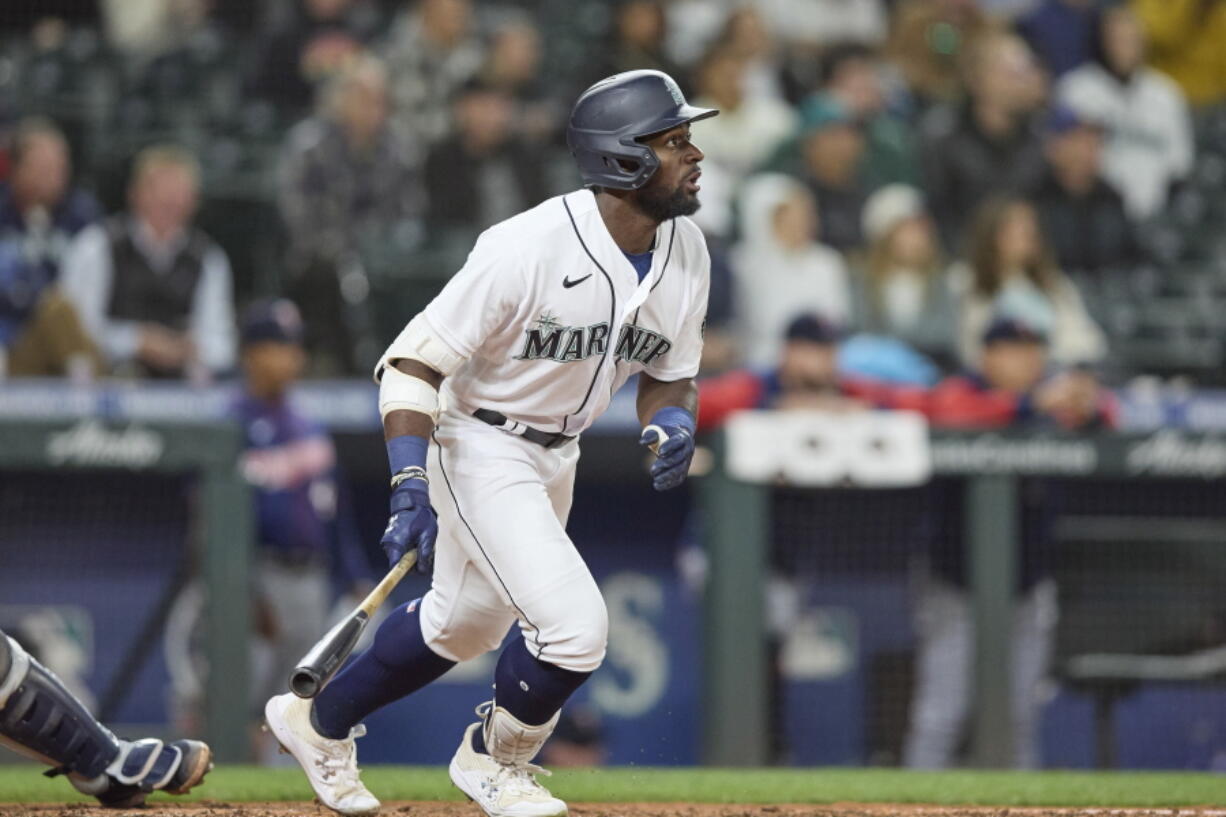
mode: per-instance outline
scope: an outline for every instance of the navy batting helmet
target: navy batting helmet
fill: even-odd
[[[688,104],[676,82],[665,73],[654,70],[636,70],[613,75],[594,84],[580,96],[572,110],[567,130],[567,140],[585,183],[628,191],[644,186],[660,165],[652,149],[638,141],[643,137],[662,132],[686,123],[715,116],[719,110],[694,107]]]

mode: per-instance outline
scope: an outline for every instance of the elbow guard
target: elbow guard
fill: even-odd
[[[391,361],[402,359],[416,360],[433,369],[446,377],[452,375],[465,361],[464,356],[457,354],[430,329],[422,315],[418,314],[410,322],[384,353],[375,367],[374,380],[380,383],[385,373],[392,370]]]

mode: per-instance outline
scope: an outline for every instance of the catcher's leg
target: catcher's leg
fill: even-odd
[[[97,798],[105,805],[124,807],[141,804],[148,792],[160,789],[181,794],[199,783],[211,766],[211,754],[205,743],[183,740],[168,744],[152,738],[133,742],[121,740],[99,723],[50,671],[25,652],[15,641],[0,632],[0,741],[20,753],[53,766],[48,775],[67,774],[74,787]]]

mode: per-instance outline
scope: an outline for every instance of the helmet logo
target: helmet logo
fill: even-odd
[[[670,79],[665,84],[674,102],[679,106],[686,104],[684,97],[678,85]]]

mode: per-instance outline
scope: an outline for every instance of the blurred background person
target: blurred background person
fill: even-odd
[[[472,0],[416,0],[404,3],[392,26],[381,55],[386,59],[391,92],[394,131],[403,142],[406,150],[421,155],[452,128],[451,103],[453,96],[479,72],[485,59],[485,49],[476,32]]]
[[[889,185],[875,192],[868,200],[864,209],[863,226],[867,247],[865,257],[852,276],[852,327],[858,332],[897,338],[945,368],[951,367],[956,359],[957,309],[945,275],[939,238],[920,191],[906,185]]]
[[[968,238],[966,258],[950,269],[950,279],[958,301],[959,351],[961,360],[968,366],[980,359],[980,339],[996,314],[1020,319],[1044,334],[1048,341],[1050,358],[1059,365],[1099,362],[1107,352],[1104,334],[1089,315],[1076,285],[1059,269],[1047,247],[1034,206],[1022,197],[995,197],[985,202],[977,211]]]
[[[1081,65],[1091,58],[1100,5],[1099,0],[1041,0],[1036,7],[1017,19],[1016,27],[1052,77],[1057,78]]]
[[[814,312],[833,324],[846,325],[850,312],[850,293],[845,262],[837,251],[817,240],[820,213],[811,193],[799,181],[781,174],[761,174],[748,180],[741,195],[741,242],[732,248],[731,259],[735,282],[737,320],[746,364],[759,367],[767,366],[777,359],[780,341],[790,320],[799,312]]]
[[[359,261],[363,249],[375,245],[409,245],[420,233],[420,220],[424,207],[420,176],[399,140],[393,138],[388,122],[388,77],[382,61],[369,56],[354,61],[330,80],[321,92],[319,113],[297,125],[288,136],[278,173],[278,207],[287,231],[287,265],[290,293],[307,306],[307,343],[315,373],[355,373],[353,354],[355,331],[345,309],[340,283],[343,272]]]
[[[1062,427],[1078,431],[1109,427],[1114,423],[1110,400],[1090,374],[1048,375],[1045,335],[1019,320],[1003,318],[993,321],[981,337],[982,351],[978,363],[965,374],[947,379],[926,398],[926,412],[934,428]],[[972,686],[975,634],[964,549],[960,535],[945,540],[941,531],[953,531],[951,525],[936,525],[930,546],[919,568],[915,612],[918,641],[915,659],[915,684],[902,760],[908,768],[939,769],[956,765],[974,691]],[[1039,767],[1039,731],[1043,684],[1050,672],[1058,610],[1055,583],[1051,575],[1052,522],[1058,498],[1037,483],[1024,499],[1021,553],[1019,557],[1018,595],[1014,609],[1010,658],[1013,765],[1018,768]],[[947,497],[933,506],[951,507]]]
[[[517,135],[513,126],[514,102],[502,91],[474,82],[459,92],[454,102],[456,130],[432,148],[425,163],[424,177],[427,200],[426,220],[433,237],[437,238],[436,230],[447,232],[458,231],[472,235],[544,200],[549,192],[542,156]]]
[[[658,0],[615,0],[609,42],[600,50],[584,85],[588,85],[608,76],[630,70],[651,69],[662,71],[674,78],[687,96],[691,93],[689,72],[673,61],[666,48],[668,33],[668,20],[663,3]]]
[[[97,354],[74,309],[55,286],[66,250],[74,235],[100,217],[100,207],[91,195],[73,186],[70,150],[61,130],[49,119],[27,118],[16,125],[8,157],[10,165],[8,180],[0,186],[0,375],[25,376],[91,375],[98,365]]]
[[[305,365],[303,322],[297,308],[287,299],[266,299],[253,302],[243,313],[240,330],[242,390],[233,411],[244,432],[244,450],[238,467],[253,488],[257,535],[254,559],[254,627],[251,700],[260,702],[284,689],[286,674],[326,630],[335,589],[359,595],[371,585],[372,570],[361,545],[342,483],[338,480],[336,452],[326,429],[297,410],[289,396]],[[269,740],[263,755],[275,755],[276,746]]]
[[[899,0],[895,3],[886,53],[899,70],[918,107],[922,110],[934,104],[955,102],[964,94],[963,65],[968,47],[991,29],[990,21],[974,0]]]
[[[1200,107],[1218,103],[1226,99],[1226,51],[1221,46],[1226,40],[1226,5],[1218,0],[1132,0],[1131,6],[1141,20],[1151,46],[1150,59],[1153,67],[1175,80],[1193,106]]]
[[[231,272],[226,253],[192,222],[199,200],[199,167],[193,154],[172,146],[153,146],[142,151],[134,160],[128,192],[129,210],[80,232],[64,257],[61,284],[110,369],[120,373],[161,377],[186,377],[199,382],[232,369],[235,361],[235,335]]]
[[[1042,146],[1035,118],[1046,93],[1043,79],[1025,42],[1013,34],[994,32],[982,35],[969,45],[964,66],[968,97],[964,103],[933,110],[924,122],[922,156],[925,189],[947,250],[957,250],[967,217],[985,197],[1003,192],[1032,189],[1043,172]]]
[[[721,427],[733,412],[750,409],[848,411],[866,408],[868,404],[853,396],[854,389],[838,370],[838,350],[844,331],[816,313],[802,312],[788,321],[778,339],[776,358],[764,366],[745,367],[699,380],[700,408],[697,429],[701,432]]]
[[[891,183],[918,184],[919,176],[914,133],[910,124],[889,110],[882,66],[873,50],[858,43],[835,43],[823,53],[819,78],[818,94],[841,104],[856,119],[864,124],[866,147],[862,170],[867,185],[872,188]]]
[[[888,30],[887,4],[881,0],[751,0],[763,16],[775,37],[809,49],[820,49],[837,42],[854,42],[875,45],[884,41]]]
[[[541,150],[558,141],[563,117],[568,113],[559,102],[548,94],[541,72],[544,50],[540,32],[528,17],[510,16],[498,23],[491,36],[485,61],[477,76],[482,85],[500,91],[513,100],[515,111],[512,122],[518,135]]]
[[[863,247],[861,217],[868,190],[862,171],[866,142],[863,122],[840,101],[819,95],[807,101],[800,111],[802,119],[800,148],[802,160],[801,177],[813,194],[821,215],[818,237],[824,243],[844,253]]]
[[[707,232],[723,237],[729,236],[733,228],[733,200],[737,190],[746,177],[765,161],[796,128],[797,116],[794,110],[780,99],[768,96],[754,97],[746,94],[746,62],[729,49],[718,46],[703,57],[696,70],[697,95],[694,105],[720,109],[720,116],[696,123],[693,129],[694,138],[706,157],[703,161],[703,205],[693,218]]]
[[[1103,8],[1095,32],[1093,59],[1063,77],[1054,92],[1059,100],[1080,115],[1104,124],[1107,139],[1103,159],[1103,176],[1123,195],[1130,217],[1139,221],[1159,214],[1169,199],[1170,189],[1190,175],[1194,161],[1193,131],[1186,100],[1180,87],[1166,75],[1146,65],[1147,45],[1143,27],[1132,9],[1125,4]]]
[[[1100,123],[1079,116],[1071,109],[1059,107],[1052,110],[1045,127],[1044,147],[1047,169],[1032,198],[1058,267],[1068,273],[1100,273],[1125,269],[1144,260],[1141,248],[1135,237],[1135,225],[1127,218],[1122,197],[1102,175],[1103,128]]]
[[[729,11],[722,28],[714,40],[714,46],[725,50],[744,61],[744,95],[750,99],[767,96],[780,99],[785,97],[781,78],[784,70],[782,50],[770,31],[760,11],[754,5],[742,4]]]
[[[295,0],[294,10],[283,26],[266,37],[250,82],[250,89],[253,94],[274,104],[290,121],[310,111],[319,87],[364,49],[378,29],[379,22],[376,12],[367,0]]]

